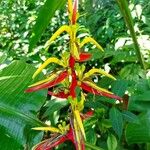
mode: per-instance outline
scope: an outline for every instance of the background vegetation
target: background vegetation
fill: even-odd
[[[89,68],[94,65],[98,68],[102,68],[114,75],[118,80],[112,81],[103,77],[96,77],[93,80],[103,87],[111,89],[112,92],[124,98],[124,104],[118,105],[111,99],[95,96],[89,94],[86,103],[86,109],[91,108],[95,109],[95,116],[84,123],[86,129],[87,141],[92,145],[97,145],[96,149],[121,150],[125,149],[150,150],[150,143],[150,78],[149,80],[150,72],[150,0],[132,0],[128,2],[130,11],[133,19],[136,38],[139,44],[140,51],[144,59],[145,70],[139,61],[131,35],[133,35],[128,25],[124,19],[117,3],[115,0],[80,0],[80,8],[79,6],[80,16],[79,23],[83,25],[81,36],[92,35],[103,47],[105,52],[101,53],[93,47],[89,45],[85,49],[93,54],[93,59],[86,64]],[[12,148],[12,150],[29,149],[43,138],[43,133],[32,131],[31,127],[44,125],[41,123],[50,120],[52,124],[57,124],[65,114],[63,110],[67,108],[67,104],[58,100],[50,101],[51,97],[45,98],[47,91],[41,91],[36,93],[28,94],[23,92],[32,81],[31,77],[36,68],[44,61],[51,56],[59,56],[59,51],[65,51],[67,48],[62,37],[58,38],[56,42],[51,45],[48,51],[45,51],[43,46],[52,34],[63,24],[68,23],[66,10],[65,1],[56,0],[49,5],[47,10],[42,11],[41,8],[45,5],[45,1],[37,0],[2,0],[0,10],[0,63],[0,141],[0,149],[6,150]],[[33,27],[39,15],[40,21],[37,27]],[[58,149],[65,149],[66,144],[62,144]],[[45,22],[45,18],[48,11],[50,14]],[[67,42],[68,37],[64,34],[63,36]],[[49,71],[55,67],[55,65],[51,65]],[[37,33],[35,39],[32,33]],[[42,30],[43,33],[41,37]]]

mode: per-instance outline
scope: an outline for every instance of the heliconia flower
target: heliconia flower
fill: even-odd
[[[49,131],[56,134],[52,137],[41,142],[36,145],[31,149],[34,150],[50,150],[55,147],[65,142],[66,141],[71,141],[74,145],[76,149],[77,150],[85,150],[84,139],[83,135],[81,131],[82,127],[83,129],[82,122],[82,121],[83,120],[87,119],[93,115],[93,113],[94,112],[90,111],[85,114],[81,114],[83,115],[81,117],[85,115],[87,117],[81,118],[83,119],[81,120],[79,117],[80,117],[79,111],[76,111],[75,114],[76,117],[71,116],[70,121],[70,125],[64,126],[64,125],[60,127],[57,128],[53,127],[36,127],[31,129],[45,131]],[[78,119],[78,123],[77,122]]]
[[[68,78],[68,72],[66,71],[62,72],[58,75],[60,76],[58,76],[53,80],[52,81],[41,84],[28,88],[25,92],[32,92],[37,91],[43,89],[50,88],[58,84],[63,81],[67,76]]]
[[[87,92],[97,95],[98,95],[110,98],[120,100],[118,101],[122,101],[122,98],[114,94],[109,92],[110,91],[106,92],[108,91],[104,91],[105,89],[102,90],[102,87],[100,91],[100,88],[99,90],[94,88],[90,86],[86,83],[82,82],[80,86],[81,88]]]
[[[89,37],[85,37],[81,43],[80,44],[80,48],[82,48],[85,44],[90,43],[95,44],[93,45],[97,45],[95,46],[102,51],[104,51],[101,45],[96,42],[93,38]]]
[[[79,60],[75,60],[78,62],[83,62],[89,60],[92,56],[92,54],[88,53],[81,53],[79,56]]]

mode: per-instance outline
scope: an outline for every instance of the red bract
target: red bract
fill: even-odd
[[[72,24],[75,24],[77,19],[77,10],[78,4],[78,0],[75,0],[74,3],[74,5],[72,17]]]
[[[73,69],[75,64],[75,60],[73,56],[71,55],[69,59],[69,66],[72,70]]]
[[[32,92],[47,88],[50,88],[58,84],[62,81],[68,76],[68,72],[67,71],[63,71],[65,72],[60,73],[57,78],[56,78],[52,81],[48,82],[38,85],[32,87],[27,89],[25,92]]]
[[[73,133],[72,129],[70,129],[67,134],[63,135],[57,135],[49,139],[43,141],[37,145],[32,149],[37,150],[50,150],[55,147],[61,144],[62,143],[66,142],[64,141],[69,141],[69,140],[73,143],[74,143],[73,134]]]
[[[103,91],[98,90],[91,87],[87,84],[82,82],[81,84],[81,88],[86,91],[96,95],[104,96],[109,98],[116,99],[120,101],[122,101],[122,98],[113,94],[108,93]]]
[[[76,97],[76,92],[75,91],[77,84],[77,79],[75,71],[72,71],[72,76],[71,74],[72,78],[72,81],[70,87],[70,97],[71,95],[73,99],[74,98]]]
[[[79,57],[80,57],[80,59],[76,61],[80,62],[83,62],[89,60],[92,56],[92,54],[88,53],[81,53]]]

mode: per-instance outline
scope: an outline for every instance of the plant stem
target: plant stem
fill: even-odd
[[[129,28],[132,39],[134,43],[135,51],[136,49],[136,54],[140,63],[141,67],[145,70],[146,70],[142,54],[141,54],[139,45],[137,40],[136,33],[135,33],[133,21],[130,10],[129,10],[127,1],[125,0],[116,0],[120,8],[122,14],[126,23],[127,27]]]
[[[105,150],[96,146],[86,142],[85,145],[87,147],[91,148],[93,150]]]

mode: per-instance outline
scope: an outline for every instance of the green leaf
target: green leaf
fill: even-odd
[[[150,90],[146,91],[144,93],[140,94],[136,94],[130,97],[128,107],[129,110],[142,111],[146,111],[150,109]]]
[[[112,127],[120,139],[122,134],[123,128],[123,119],[122,115],[120,111],[114,107],[110,109],[110,114],[109,112],[110,119],[112,123]]]
[[[132,123],[139,123],[139,120],[137,116],[131,112],[129,111],[123,111],[122,114],[125,120]]]
[[[97,139],[96,134],[93,128],[90,128],[86,133],[86,141],[91,144],[96,145],[96,143]]]
[[[111,134],[110,134],[107,139],[107,142],[108,150],[116,150],[117,146],[117,140],[115,136]]]
[[[126,139],[129,144],[136,143],[145,143],[150,142],[150,111],[143,113],[139,116],[139,124],[132,123],[128,124],[128,125],[125,132],[126,136]]]
[[[56,10],[59,9],[65,4],[66,0],[47,0],[44,5],[44,7],[43,5],[40,11],[35,25],[32,32],[32,36],[31,36],[29,49],[31,50],[36,44],[41,37],[43,32],[44,32],[49,23],[51,19],[54,15]]]
[[[38,110],[40,109],[44,102],[46,94],[46,91],[41,91],[34,93],[30,93],[30,94],[23,92],[32,81],[31,77],[36,69],[30,65],[26,64],[25,62],[19,61],[15,61],[10,65],[2,70],[0,73],[0,77],[13,77],[11,78],[6,78],[0,81],[0,94],[1,92],[0,101],[0,128],[2,132],[1,131],[0,138],[0,149],[4,149],[1,147],[5,147],[5,150],[9,150],[11,145],[12,150],[20,149],[24,149],[26,147],[30,150],[32,146],[40,141],[42,137],[42,133],[31,130],[32,127],[39,126],[43,126],[43,123],[37,119],[36,115]]]
[[[8,55],[4,52],[0,52],[0,64],[1,64],[6,60],[7,56]]]
[[[52,116],[54,112],[59,111],[60,111],[60,109],[66,106],[67,106],[68,102],[69,101],[63,100],[51,100],[51,102],[50,100],[46,106],[48,107],[48,108],[44,114],[43,117],[50,116]]]
[[[125,94],[126,88],[127,90],[128,85],[127,81],[123,80],[116,80],[112,85],[112,92],[121,97]]]

